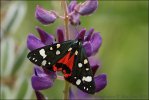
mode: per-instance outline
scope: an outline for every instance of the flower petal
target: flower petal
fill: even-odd
[[[45,98],[44,96],[41,92],[37,91],[35,91],[36,96],[37,100],[46,100],[46,96]]]
[[[86,29],[82,29],[79,33],[76,39],[81,39],[83,42],[84,38],[84,34],[85,36]]]
[[[77,1],[76,0],[72,0],[68,6],[68,9],[69,13],[73,11],[75,6],[77,5]]]
[[[77,12],[73,12],[70,16],[70,20],[69,18],[71,25],[80,25],[81,24],[80,20],[80,16]]]
[[[100,62],[96,59],[94,59],[96,58],[92,56],[92,57],[87,58],[89,59],[89,62],[93,72],[93,74],[94,76],[98,68],[100,68]]]
[[[102,43],[102,39],[99,33],[97,32],[93,34],[91,38],[91,43],[93,50],[93,54],[97,53],[97,52],[100,47]]]
[[[54,22],[56,19],[57,18],[56,13],[53,12],[55,11],[48,11],[37,5],[35,15],[38,21],[42,22],[41,23],[46,25]]]
[[[50,44],[54,43],[54,36],[47,33],[45,31],[38,27],[36,27],[37,30],[40,36],[42,42],[46,45],[52,45]]]
[[[86,38],[83,40],[88,41],[92,38],[91,37],[92,33],[93,35],[94,29],[92,27],[90,30],[86,32],[85,37]]]
[[[29,34],[27,38],[27,45],[28,49],[32,51],[32,50],[45,46],[39,39],[32,34]]]
[[[93,50],[92,49],[92,44],[89,42],[84,42],[83,45],[84,48],[88,57],[92,55]]]
[[[57,31],[58,42],[60,43],[64,41],[65,40],[65,36],[63,30],[60,28],[58,28]]]
[[[97,9],[98,5],[98,0],[86,0],[85,2],[80,5],[75,7],[75,9],[78,13],[79,12],[80,15],[87,15],[91,14]]]
[[[69,93],[69,98],[70,100],[74,100],[75,99],[75,95],[72,89],[71,88],[70,86]]]
[[[89,94],[82,91],[83,90],[78,89],[77,94],[77,99],[84,99],[82,100],[86,99],[90,99],[88,100],[93,99],[92,95]]]
[[[41,69],[43,68],[35,67],[34,70],[35,74],[32,76],[31,80],[33,89],[36,90],[41,90],[46,89],[52,87],[53,83],[53,79],[51,79],[50,75],[49,75],[44,72],[45,71]]]
[[[94,91],[98,92],[105,88],[105,87],[107,84],[107,79],[106,74],[101,74],[99,75],[95,77],[94,77],[96,88],[96,90]]]

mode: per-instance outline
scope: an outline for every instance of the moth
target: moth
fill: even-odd
[[[86,53],[81,40],[69,40],[61,43],[57,43],[50,45],[45,46],[34,50],[30,52],[29,53],[27,56],[29,60],[33,63],[37,65],[45,68],[51,71],[62,71],[63,74],[65,79],[66,80],[76,86],[81,90],[84,92],[91,94],[94,94],[95,92],[95,84],[93,75],[92,70],[90,67],[89,61],[86,55]]]

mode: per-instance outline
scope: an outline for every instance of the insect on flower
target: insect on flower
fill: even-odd
[[[60,27],[56,29],[57,37],[57,41],[55,40],[54,42],[55,37],[52,35],[47,33],[38,27],[36,27],[36,29],[40,35],[40,39],[35,36],[32,34],[28,35],[27,42],[27,46],[30,51],[28,55],[27,56],[30,61],[35,64],[34,71],[34,73],[31,79],[32,83],[32,86],[38,99],[44,99],[44,96],[38,91],[41,90],[46,89],[50,87],[52,87],[53,83],[56,78],[59,79],[57,73],[60,70],[63,74],[64,78],[62,78],[62,80],[64,79],[77,87],[76,91],[71,88],[74,86],[69,86],[66,81],[66,84],[65,82],[64,95],[64,99],[68,99],[91,98],[91,94],[97,93],[105,87],[107,83],[106,76],[106,74],[101,74],[97,76],[95,76],[95,74],[97,70],[100,66],[99,62],[93,57],[98,51],[101,45],[102,41],[102,39],[99,32],[94,32],[94,29],[92,28],[88,31],[84,28],[80,29],[79,27],[81,22],[80,21],[80,16],[86,16],[92,14],[97,9],[98,5],[98,0],[86,0],[85,2],[81,3],[77,3],[77,1],[76,0],[72,0],[68,6],[66,1],[62,0],[61,4],[63,5],[64,13],[65,11],[64,16],[60,16],[56,11],[52,10],[49,11],[37,5],[35,14],[38,21],[43,24],[46,25],[54,23],[58,18],[64,20],[65,26],[60,28]]]
[[[81,38],[77,40],[71,40],[65,41],[61,43],[57,43],[39,48],[40,49],[36,49],[30,52],[27,57],[28,57],[30,61],[39,66],[41,66],[52,71],[62,71],[62,72],[64,75],[65,80],[66,80],[75,85],[81,90],[88,93],[93,94],[95,93],[95,84],[92,71],[90,67],[90,65],[88,59],[86,55],[85,49],[83,47]]]

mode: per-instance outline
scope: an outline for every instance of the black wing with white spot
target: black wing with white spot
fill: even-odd
[[[69,41],[71,40],[67,41],[66,41],[62,43],[58,43],[42,47],[34,50],[30,52],[27,56],[30,61],[35,64],[39,66],[46,67],[49,69],[51,69],[51,71],[53,71],[52,66],[61,58],[65,55],[68,51],[67,51],[70,46],[75,42],[73,41]]]
[[[95,93],[95,84],[93,74],[91,69],[90,66],[88,59],[86,55],[85,49],[83,47],[81,43],[80,42],[80,46],[79,44],[76,48],[75,46],[77,52],[75,52],[75,56],[76,54],[75,59],[74,66],[72,70],[72,73],[70,77],[66,78],[65,79],[75,85],[81,90],[88,93],[93,94]]]

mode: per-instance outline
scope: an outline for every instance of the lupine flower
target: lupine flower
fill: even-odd
[[[37,91],[37,90],[41,90],[46,89],[52,87],[53,83],[53,82],[56,78],[56,73],[54,72],[47,72],[47,70],[45,69],[39,68],[39,66],[35,66],[34,69],[34,75],[32,77],[32,85],[33,89]],[[100,46],[102,41],[101,40],[94,37],[96,34],[96,37],[101,38],[100,34],[98,32],[98,36],[96,32],[94,34],[92,30],[94,29],[89,29],[91,30],[87,31],[84,29],[82,29],[79,34],[73,33],[76,34],[76,38],[74,39],[83,38],[84,41],[83,42],[84,47],[87,52],[86,52],[88,56],[95,54],[98,50]],[[36,27],[36,28],[39,33],[41,39],[38,38],[32,34],[28,35],[27,42],[27,46],[29,50],[33,50],[42,47],[46,45],[51,45],[49,44],[55,43],[54,38],[55,37],[47,33],[38,27]],[[100,74],[102,75],[99,75],[94,78],[96,86],[96,92],[98,92],[103,89],[106,85],[106,75],[104,74]],[[94,76],[95,74],[95,73],[100,66],[99,62],[93,57],[89,57],[89,62],[92,69]],[[65,38],[64,33],[62,29],[58,28],[57,31],[58,41],[61,42],[65,41],[64,36]],[[96,48],[95,47],[95,42],[99,42],[96,44]],[[88,42],[89,42],[89,44],[85,43]],[[85,93],[81,91],[82,92],[81,94]],[[80,97],[79,95],[78,98]],[[96,50],[94,49],[98,49]],[[87,94],[86,92],[85,94]],[[90,33],[91,32],[93,33]],[[91,34],[93,35],[90,35]]]
[[[53,23],[56,19],[57,17],[55,12],[53,11],[48,11],[37,5],[35,15],[37,19],[37,21],[38,19],[40,23],[41,21],[41,23],[46,25],[49,24]]]
[[[72,0],[68,6],[68,11],[69,15],[68,13],[69,20],[72,25],[79,25],[80,23],[80,15],[83,16],[89,15],[93,13],[95,10],[96,12],[96,10],[98,6],[98,0],[86,0],[85,2],[77,4],[77,1],[76,0]],[[57,12],[53,10],[47,11],[49,10],[46,10],[38,5],[37,4],[35,15],[38,21],[45,25],[53,23],[57,18],[61,18],[61,16],[60,16],[56,13]]]
[[[104,74],[96,75],[96,71],[100,68],[100,64],[99,62],[94,56],[98,51],[102,43],[102,39],[99,32],[94,32],[94,29],[92,28],[89,30],[88,31],[84,28],[80,29],[79,33],[78,30],[76,29],[77,31],[72,31],[72,28],[69,29],[70,33],[70,40],[80,39],[83,40],[83,46],[86,52],[87,56],[89,60],[90,66],[92,70],[94,77],[95,84],[96,86],[96,90],[94,91],[98,92],[102,90],[106,85],[107,83],[106,74]],[[31,51],[44,46],[53,44],[57,42],[60,43],[64,41],[66,41],[65,36],[65,32],[63,28],[57,28],[56,33],[57,37],[52,36],[54,35],[49,34],[40,28],[38,27],[36,27],[36,29],[39,34],[40,38],[37,37],[32,34],[29,34],[27,38],[27,46],[30,51]],[[38,91],[43,90],[52,87],[54,83],[54,81],[57,77],[57,74],[39,66],[35,65],[34,69],[34,73],[32,76],[31,80],[33,89],[35,90],[35,93],[37,97],[37,99],[45,99],[45,97]],[[79,25],[80,23],[80,16],[89,15],[93,13],[97,8],[98,4],[98,0],[87,0],[83,3],[77,4],[77,2],[76,0],[72,0],[68,6],[68,13],[69,21],[70,25],[68,26],[75,25]],[[57,18],[64,18],[60,16],[54,11],[49,11],[44,9],[37,5],[35,15],[38,21],[45,25],[53,23]],[[69,93],[69,99],[76,99],[93,98],[91,95],[84,92],[78,89],[76,89],[76,93],[71,86]],[[59,40],[55,41],[55,39],[56,38]]]

